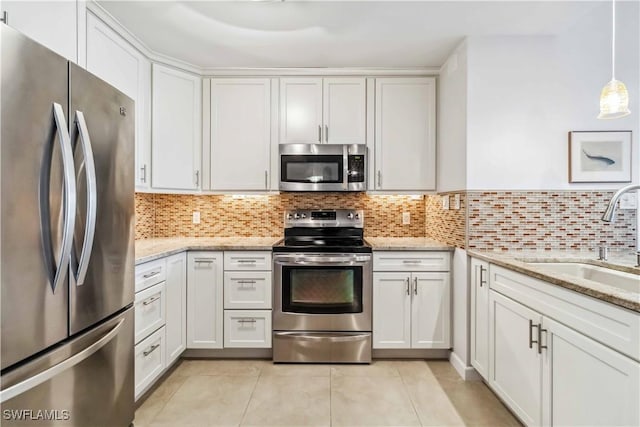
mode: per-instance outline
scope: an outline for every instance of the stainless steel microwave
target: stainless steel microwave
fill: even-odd
[[[366,146],[357,144],[350,145],[332,144],[281,144],[279,148],[280,166],[280,175],[279,190],[284,191],[366,191]]]

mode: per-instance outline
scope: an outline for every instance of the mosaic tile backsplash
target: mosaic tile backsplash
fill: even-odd
[[[444,193],[440,195],[431,195],[425,196],[425,236],[459,248],[465,248],[466,244],[466,192],[459,192],[455,193]],[[453,200],[455,194],[459,194],[461,201],[460,209],[454,209],[446,210],[442,208],[442,197],[449,197],[450,205],[453,209]]]
[[[424,196],[389,196],[369,195],[362,193],[284,193],[279,195],[259,196],[203,195],[177,195],[136,193],[136,239],[156,237],[215,237],[248,236],[258,237],[281,236],[283,232],[283,214],[285,210],[299,208],[346,208],[363,209],[365,214],[365,235],[385,237],[423,237],[425,228]],[[192,224],[192,214],[195,210],[201,213],[201,224]],[[402,225],[402,212],[410,212],[411,224]]]
[[[636,210],[617,210],[616,220],[610,224],[600,220],[601,216],[613,192],[607,191],[514,191],[480,192],[473,191],[467,193],[468,207],[468,247],[473,249],[522,250],[592,249],[599,245],[604,245],[617,249],[634,249],[636,242]]]

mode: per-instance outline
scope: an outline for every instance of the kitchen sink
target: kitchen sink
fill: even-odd
[[[596,282],[617,288],[622,290],[640,293],[640,275],[624,272],[609,268],[584,263],[574,262],[529,262],[528,264],[550,272],[567,275]]]

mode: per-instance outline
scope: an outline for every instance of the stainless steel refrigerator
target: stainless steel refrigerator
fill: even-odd
[[[1,272],[1,332],[0,425],[20,425],[129,426],[134,415],[133,299],[134,286],[134,102],[103,81],[1,23],[1,74],[1,237],[0,242]]]

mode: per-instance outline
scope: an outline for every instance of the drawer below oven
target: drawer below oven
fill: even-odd
[[[370,332],[273,332],[273,362],[316,363],[371,363],[372,341]]]

